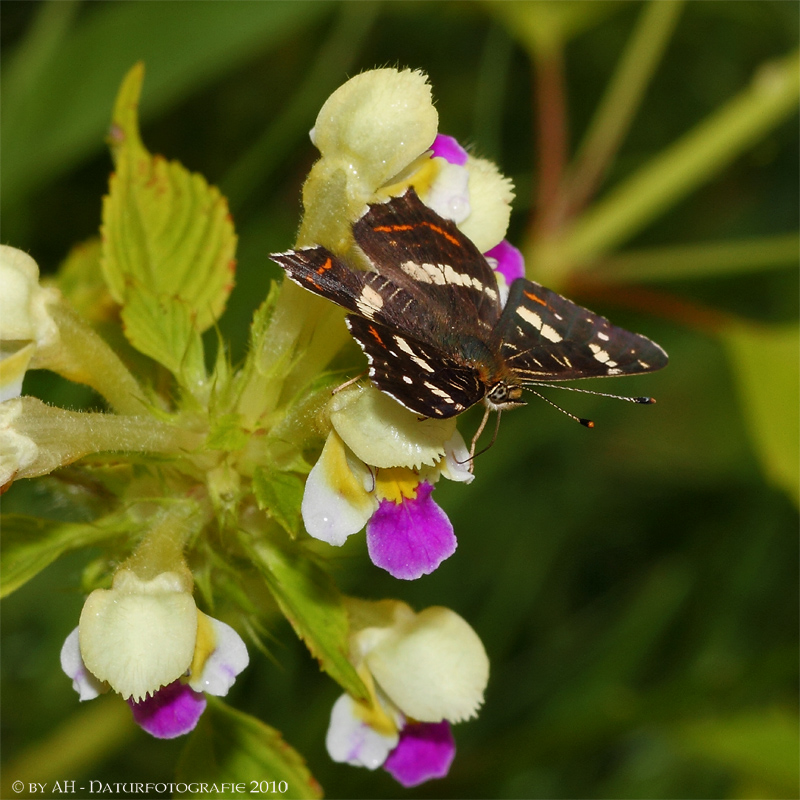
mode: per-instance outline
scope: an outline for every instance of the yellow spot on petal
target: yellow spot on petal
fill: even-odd
[[[357,671],[368,690],[370,695],[370,702],[355,701],[353,709],[355,715],[374,730],[385,736],[391,736],[398,733],[398,726],[392,718],[383,707],[378,699],[372,675],[363,664]]]
[[[28,367],[30,361],[35,351],[35,346],[32,342],[21,347],[12,354],[0,360],[0,400],[8,399],[19,396],[22,379]]]
[[[331,489],[353,506],[359,507],[368,499],[368,495],[362,483],[354,474],[348,463],[346,447],[339,435],[333,430],[329,435],[320,458],[323,465],[326,480]]]
[[[446,160],[439,158],[426,157],[418,160],[419,168],[403,180],[382,188],[376,193],[380,197],[392,198],[401,195],[412,185],[419,196],[424,197],[429,192],[441,169],[442,163]]]
[[[397,504],[401,503],[404,498],[412,499],[416,497],[419,478],[418,474],[406,468],[397,467],[379,470],[376,477],[376,495],[381,499],[387,499]]]
[[[191,665],[189,671],[190,676],[195,677],[199,676],[202,672],[206,662],[216,648],[216,638],[213,627],[210,622],[209,618],[203,613],[197,610],[197,630],[194,653]]]

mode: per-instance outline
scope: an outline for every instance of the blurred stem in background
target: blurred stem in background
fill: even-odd
[[[637,25],[629,39],[615,72],[576,154],[568,176],[560,188],[560,196],[554,204],[556,223],[564,217],[572,217],[586,205],[601,183],[635,117],[650,82],[661,61],[679,18],[684,0],[664,0],[643,5]]]

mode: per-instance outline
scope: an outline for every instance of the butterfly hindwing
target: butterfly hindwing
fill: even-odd
[[[667,362],[666,353],[655,343],[643,336],[612,325],[608,320],[531,281],[519,279],[512,284],[503,314],[493,336],[505,363],[516,380],[521,383],[554,381],[644,373],[663,368]]]
[[[368,357],[370,378],[380,390],[393,397],[408,409],[422,416],[444,418],[455,416],[481,400],[486,390],[475,369],[444,356],[441,352],[405,333],[356,315],[347,315],[346,322],[351,334]]]

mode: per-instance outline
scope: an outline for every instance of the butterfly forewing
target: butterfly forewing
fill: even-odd
[[[369,206],[370,210],[353,225],[353,234],[356,242],[374,266],[375,271],[385,276],[395,285],[414,293],[422,293],[430,300],[431,316],[448,329],[457,315],[461,323],[486,337],[499,318],[501,309],[496,279],[493,271],[475,245],[461,233],[453,222],[442,218],[420,201],[413,189],[386,203]]]
[[[368,357],[370,378],[380,390],[390,395],[411,411],[429,417],[447,418],[459,414],[482,399],[486,390],[475,369],[443,356],[441,352],[407,334],[356,315],[348,315],[346,321],[351,334]]]
[[[504,311],[494,333],[493,340],[514,379],[521,383],[554,381],[644,373],[663,368],[667,362],[666,353],[655,343],[643,336],[612,325],[608,320],[531,281],[519,279],[512,284]]]

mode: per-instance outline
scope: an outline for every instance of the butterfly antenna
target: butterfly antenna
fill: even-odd
[[[533,383],[526,384],[525,388],[532,386],[537,386],[545,388],[554,388],[562,390],[571,391],[622,400],[639,404],[656,404],[656,398],[645,396],[626,396],[595,391],[576,387],[560,385],[555,383]],[[532,392],[540,396],[537,392]]]
[[[528,386],[524,387],[538,397],[570,418],[578,422],[585,427],[590,428],[594,428],[594,423],[591,419],[581,418],[576,415],[571,413],[539,393]],[[559,387],[562,388],[570,388],[568,387]]]

